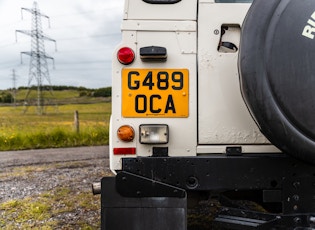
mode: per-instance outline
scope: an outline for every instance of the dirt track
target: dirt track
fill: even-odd
[[[108,159],[109,152],[108,146],[94,146],[90,147],[86,147],[64,148],[44,149],[34,150],[12,151],[0,151],[0,168],[16,166],[29,165],[36,164],[51,163],[73,161],[85,160],[94,159],[92,160],[99,159]],[[105,166],[108,167],[108,164]]]

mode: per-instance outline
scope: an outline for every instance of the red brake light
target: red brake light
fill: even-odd
[[[130,64],[134,61],[135,55],[132,49],[128,47],[123,47],[118,50],[117,55],[118,61],[122,64],[126,65]]]

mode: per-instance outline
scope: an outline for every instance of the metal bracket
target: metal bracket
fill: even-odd
[[[315,223],[314,216],[310,214],[292,215],[270,214],[239,209],[233,208],[222,207],[220,212],[214,221],[214,226],[218,227],[222,227],[230,229],[235,229],[250,230],[254,229],[265,230],[275,229],[279,230],[298,229],[314,229]]]
[[[236,146],[232,147],[226,147],[226,155],[229,156],[241,156],[242,154],[242,147],[240,146]]]
[[[185,198],[186,194],[185,190],[183,189],[172,186],[140,176],[130,173],[124,171],[117,174],[116,179],[116,188],[119,194],[125,197],[170,197]]]

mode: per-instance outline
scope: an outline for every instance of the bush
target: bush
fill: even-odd
[[[94,94],[92,95],[95,97],[110,97],[111,95],[111,87],[105,87],[107,88],[102,88],[95,90]]]
[[[3,103],[12,103],[13,101],[13,97],[10,92],[4,91],[5,92],[1,92],[0,97],[0,102]]]

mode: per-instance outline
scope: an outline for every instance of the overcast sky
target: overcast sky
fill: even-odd
[[[55,70],[51,61],[48,59],[51,85],[62,85],[81,86],[89,88],[98,88],[111,86],[111,59],[115,46],[121,41],[120,28],[123,12],[123,6],[124,0],[36,0],[41,13],[50,17],[51,28],[48,27],[48,20],[42,17],[42,27],[45,35],[57,41],[57,51],[56,53],[54,43],[45,40],[45,49],[47,54],[55,59]],[[30,56],[22,55],[23,64],[21,64],[21,52],[31,52],[31,37],[21,33],[17,33],[17,43],[15,36],[15,30],[31,30],[32,16],[30,12],[23,10],[23,21],[21,17],[21,8],[33,9],[34,0],[0,0],[0,27],[1,31],[0,42],[0,89],[12,88],[14,84],[12,70],[16,70],[16,86],[28,86]],[[38,85],[34,78],[31,83],[33,85]],[[48,82],[44,77],[43,84],[48,84]]]

